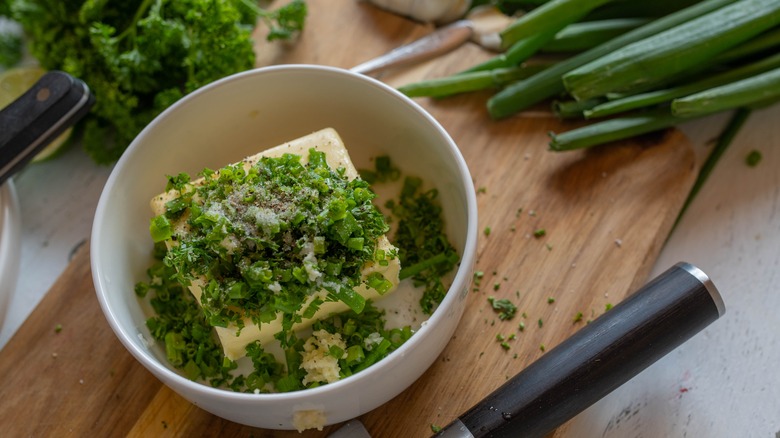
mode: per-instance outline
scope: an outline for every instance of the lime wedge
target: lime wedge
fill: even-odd
[[[20,67],[7,70],[0,74],[0,109],[4,108],[15,100],[35,84],[35,83],[46,71],[39,67]],[[66,146],[72,132],[72,128],[69,128],[55,139],[33,158],[31,162],[38,162],[46,160],[53,157]]]

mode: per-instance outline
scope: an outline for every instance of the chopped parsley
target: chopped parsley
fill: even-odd
[[[510,300],[506,299],[497,299],[491,296],[488,300],[492,307],[498,314],[500,320],[509,320],[513,318],[516,314],[517,308]]]
[[[424,287],[420,305],[424,313],[431,314],[434,308],[446,296],[447,288],[441,280],[445,275],[454,269],[460,258],[447,237],[441,207],[438,201],[438,189],[422,190],[423,181],[419,177],[406,176],[398,200],[392,199],[386,202],[385,206],[397,221],[398,226],[392,241],[397,247],[402,269],[399,275],[399,279],[412,278],[416,287]]]
[[[756,150],[751,150],[749,154],[747,155],[745,160],[746,164],[750,167],[754,167],[758,165],[762,159],[762,155],[760,151]]]

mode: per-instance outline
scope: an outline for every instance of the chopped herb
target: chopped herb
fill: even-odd
[[[762,155],[760,151],[756,150],[753,150],[747,155],[746,160],[746,164],[751,167],[753,167],[757,166],[762,159]]]
[[[433,433],[437,433],[441,431],[442,429],[442,427],[432,424],[431,425],[431,430]]]
[[[501,342],[501,346],[504,350],[508,350],[512,347],[506,342]]]
[[[533,232],[534,237],[539,238],[543,237],[546,233],[546,230],[544,229],[538,229]]]
[[[477,193],[479,194],[483,194],[486,193],[487,190],[486,187],[482,186],[477,189]]]
[[[61,324],[56,324],[54,329],[55,333],[59,333],[61,332],[63,328]]]
[[[479,286],[483,277],[484,277],[484,272],[482,271],[475,271],[473,275],[473,281],[476,286]]]
[[[492,307],[498,314],[500,320],[508,320],[513,319],[516,313],[517,308],[512,302],[507,299],[497,299],[491,296],[488,300]]]
[[[547,302],[549,304],[551,304],[555,302],[555,298],[553,297],[548,297]]]
[[[501,342],[503,342],[505,340],[505,336],[499,333],[497,334],[496,335],[496,341]]]
[[[459,257],[446,235],[444,219],[442,215],[442,208],[438,201],[438,189],[422,190],[423,181],[418,177],[406,176],[397,202],[393,200],[389,201],[385,205],[398,221],[393,241],[399,250],[398,254],[401,265],[413,269],[414,265],[434,259],[437,263],[432,263],[410,276],[416,286],[425,288],[419,303],[424,314],[431,314],[434,308],[443,298],[447,291],[442,280],[457,264]]]
[[[396,181],[400,178],[401,174],[400,170],[394,166],[389,156],[383,155],[384,156],[379,156],[374,159],[374,170],[366,169],[360,169],[359,173],[362,178],[370,184],[381,183],[385,182]]]
[[[577,312],[577,313],[573,319],[573,323],[575,323],[579,322],[583,319],[583,315],[582,312]]]
[[[541,328],[543,327],[543,320],[544,319],[540,318],[538,320],[538,327]]]
[[[546,349],[544,344],[541,344],[539,348],[540,348],[540,351],[545,352]]]
[[[605,311],[608,311],[612,309],[613,305],[611,303],[607,303],[605,306]]]
[[[493,288],[494,291],[498,291],[500,288],[500,283],[494,283]]]
[[[518,330],[521,332],[523,332],[525,329],[525,324],[524,322],[520,322],[518,326]]]

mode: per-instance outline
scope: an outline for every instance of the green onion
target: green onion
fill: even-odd
[[[579,52],[590,49],[606,42],[626,32],[648,23],[649,19],[639,18],[622,18],[605,20],[589,21],[570,24],[555,35],[555,37],[542,47],[540,51],[548,53],[564,53]]]
[[[590,50],[560,62],[541,72],[527,79],[511,84],[491,98],[487,105],[490,116],[497,119],[507,117],[529,107],[543,100],[565,91],[561,78],[563,74],[605,55],[626,45],[653,35],[710,12],[736,0],[706,0],[692,6],[666,16],[626,33]]]
[[[563,78],[565,87],[572,96],[579,100],[605,95],[610,92],[619,92],[636,87],[660,82],[665,79],[714,58],[718,54],[743,42],[780,23],[780,3],[776,0],[741,0],[737,2],[624,47],[565,74]]]
[[[554,38],[556,31],[548,31],[539,33],[523,39],[515,43],[505,52],[463,71],[458,74],[465,74],[473,72],[494,70],[494,69],[511,67],[519,65],[536,53],[546,44]]]
[[[540,33],[557,32],[570,24],[579,20],[592,10],[611,0],[552,0],[532,10],[512,23],[500,32],[502,46],[506,49],[521,40]]]
[[[614,1],[602,6],[590,13],[585,17],[584,21],[588,21],[630,17],[638,17],[655,18],[667,15],[675,12],[699,2],[701,0],[664,0],[642,1],[628,0],[630,1]]]
[[[172,226],[169,220],[163,215],[160,215],[155,217],[150,220],[150,234],[152,239],[155,243],[160,242],[167,240],[172,236],[173,232]]]
[[[331,291],[331,292],[337,299],[345,304],[352,310],[356,313],[361,313],[365,305],[365,298],[351,288],[347,287],[337,287],[337,290]]]
[[[410,97],[445,97],[461,93],[477,91],[492,88],[498,88],[508,83],[525,78],[537,73],[547,67],[547,65],[532,65],[519,67],[501,68],[492,70],[463,73],[445,77],[422,81],[401,86],[398,90]]]
[[[715,61],[719,63],[725,63],[758,53],[762,51],[774,48],[780,45],[780,27],[771,31],[762,34],[745,43],[724,52],[717,56]]]
[[[580,101],[573,100],[567,101],[557,101],[553,102],[552,109],[556,116],[563,119],[572,118],[578,118],[582,117],[585,111],[597,107],[605,101],[601,98],[596,98]]]
[[[356,373],[367,368],[372,365],[380,359],[384,357],[386,352],[393,344],[387,339],[383,338],[378,344],[374,345],[370,352],[365,358],[365,360],[359,363],[352,371]]]
[[[393,283],[388,280],[379,272],[373,272],[367,276],[366,283],[369,287],[375,289],[380,295],[384,295],[387,292],[393,287]]]
[[[584,117],[589,118],[601,117],[669,101],[676,98],[685,96],[752,76],[780,66],[780,54],[706,78],[689,84],[632,95],[619,99],[606,102],[584,111]]]
[[[672,101],[672,114],[679,117],[695,117],[712,113],[736,108],[756,103],[780,98],[780,67],[761,74],[707,90],[682,98]]]
[[[562,151],[586,148],[600,144],[623,139],[673,126],[679,123],[685,119],[671,115],[668,110],[659,110],[636,115],[622,117],[588,125],[559,134],[550,133],[551,140],[549,146],[552,151]]]
[[[456,256],[452,257],[446,253],[442,252],[430,258],[410,266],[401,269],[399,273],[399,279],[401,280],[412,277],[433,266],[447,261],[452,262],[453,257],[456,262],[457,260]]]

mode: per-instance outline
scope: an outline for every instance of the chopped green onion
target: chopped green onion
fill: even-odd
[[[163,215],[159,215],[151,219],[149,228],[152,239],[155,243],[164,241],[168,239],[172,236],[173,232],[172,226],[169,220]]]
[[[420,262],[414,265],[402,268],[399,273],[399,278],[401,280],[412,277],[431,267],[440,263],[449,262],[453,263],[457,261],[457,255],[453,255],[445,253],[440,253],[426,260]]]

